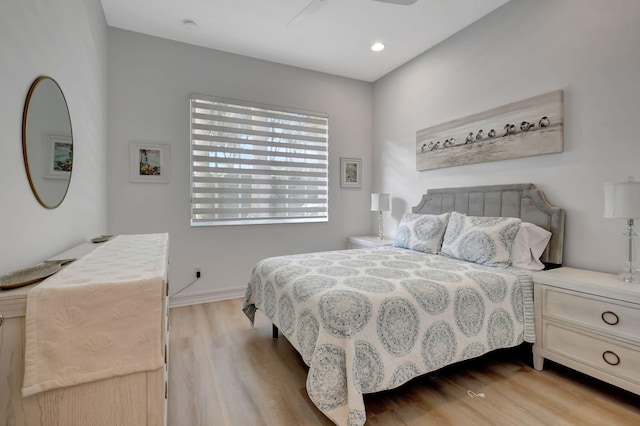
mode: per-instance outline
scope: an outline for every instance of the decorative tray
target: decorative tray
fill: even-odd
[[[78,259],[76,258],[59,258],[61,259],[55,258],[50,258],[52,259],[45,260],[44,263],[58,263],[62,266],[66,266],[65,265],[74,261]]]
[[[60,262],[52,262],[46,261],[37,265],[9,273],[0,276],[0,289],[2,290],[11,289],[30,284],[43,279],[59,271],[62,266]]]
[[[96,243],[100,243],[108,241],[113,235],[101,235],[101,236],[91,239],[91,242]]]

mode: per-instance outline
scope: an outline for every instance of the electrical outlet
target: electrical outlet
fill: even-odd
[[[195,274],[197,279],[201,277],[201,269],[200,267],[196,267],[195,270]]]

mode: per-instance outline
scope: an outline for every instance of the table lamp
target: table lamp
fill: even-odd
[[[608,218],[627,219],[627,232],[623,235],[627,235],[627,251],[628,259],[626,264],[619,276],[622,281],[632,283],[636,283],[640,281],[640,270],[634,267],[633,262],[633,238],[639,234],[634,231],[634,219],[640,218],[640,182],[635,181],[633,177],[629,177],[627,181],[623,182],[604,183],[604,217]]]
[[[382,193],[371,193],[371,211],[378,212],[378,239],[384,239],[383,230],[383,212],[391,210],[390,194]]]

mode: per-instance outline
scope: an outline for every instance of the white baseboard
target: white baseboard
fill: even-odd
[[[178,307],[211,302],[226,300],[244,297],[246,290],[246,286],[243,287],[229,288],[218,290],[214,290],[195,292],[182,294],[178,294],[169,298],[169,308]]]

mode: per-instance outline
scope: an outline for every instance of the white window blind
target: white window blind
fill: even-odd
[[[328,218],[328,115],[201,95],[192,94],[190,100],[191,132],[191,226],[294,222],[326,222]]]

